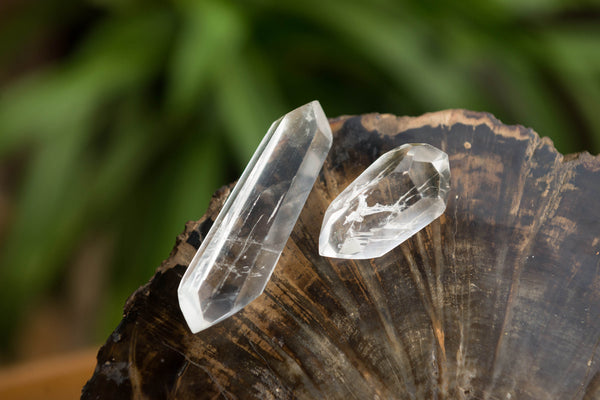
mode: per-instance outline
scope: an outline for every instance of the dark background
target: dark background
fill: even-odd
[[[411,116],[452,107],[490,112],[507,124],[523,124],[550,138],[562,153],[587,150],[596,155],[600,147],[600,3],[591,1],[511,0],[440,2],[417,0],[222,1],[50,0],[3,0],[0,9],[0,363],[65,351],[101,342],[118,323],[126,297],[151,277],[155,268],[165,259],[186,221],[200,218],[214,189],[236,179],[271,122],[289,110],[317,98],[329,116],[377,112]]]

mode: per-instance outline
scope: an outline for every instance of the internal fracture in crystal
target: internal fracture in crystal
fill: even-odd
[[[325,160],[332,143],[332,135],[328,121],[318,101],[313,101],[287,114],[273,123],[227,200],[183,277],[178,290],[179,303],[186,321],[193,332],[198,332],[230,316],[243,308],[262,293],[273,271]]]
[[[446,153],[428,144],[405,144],[381,156],[342,192],[329,206],[324,217],[319,240],[319,252],[322,256],[349,259],[368,259],[382,256],[409,238],[436,219],[445,211],[450,184],[450,170],[448,158]]]

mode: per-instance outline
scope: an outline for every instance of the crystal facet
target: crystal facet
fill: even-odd
[[[363,259],[380,257],[391,250],[429,224],[444,212],[450,185],[450,171],[448,157],[446,153],[428,144],[406,144],[384,154],[371,165],[332,202],[325,213],[319,240],[319,251],[322,256],[351,259]]]
[[[332,135],[328,121],[318,101],[313,101],[287,114],[273,123],[227,200],[183,277],[178,290],[179,304],[190,329],[195,332],[202,330],[239,311],[262,293],[269,279],[324,162],[332,142]]]

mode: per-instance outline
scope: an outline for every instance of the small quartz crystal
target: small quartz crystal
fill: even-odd
[[[196,254],[182,279],[178,290],[179,304],[186,321],[193,332],[198,332],[226,318],[243,308],[262,293],[273,271],[325,160],[332,143],[332,133],[327,119],[318,101],[313,101],[287,114],[272,125],[227,200]]]
[[[445,210],[450,184],[450,171],[448,157],[446,153],[428,144],[406,144],[384,154],[371,165],[338,196],[329,206],[325,214],[319,240],[319,251],[322,256],[349,259],[364,259],[380,257],[391,250],[439,217]]]

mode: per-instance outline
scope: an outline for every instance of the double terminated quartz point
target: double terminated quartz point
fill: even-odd
[[[178,291],[179,303],[184,316],[192,332],[198,332],[230,316],[243,308],[262,293],[274,269],[323,164],[332,142],[332,135],[328,121],[318,101],[314,101],[289,113],[273,123],[233,190],[182,278]]]
[[[339,258],[364,259],[380,257],[394,248],[429,224],[445,211],[448,193],[450,188],[450,171],[448,157],[446,153],[428,144],[406,144],[384,154],[371,165],[332,202],[326,211],[319,239],[319,251],[322,256]]]

